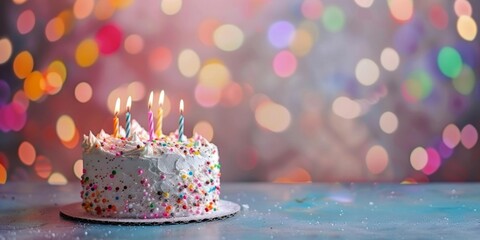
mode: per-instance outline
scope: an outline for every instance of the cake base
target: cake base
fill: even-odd
[[[124,225],[153,225],[176,224],[184,224],[225,219],[235,215],[240,209],[239,205],[230,201],[220,200],[218,203],[218,211],[212,212],[208,214],[202,215],[183,217],[162,218],[150,219],[117,218],[97,217],[86,212],[82,207],[80,202],[65,205],[60,207],[60,216],[66,219],[70,220],[93,223]]]

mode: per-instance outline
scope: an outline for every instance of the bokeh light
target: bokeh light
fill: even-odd
[[[83,161],[84,160],[80,159],[76,161],[75,162],[73,166],[73,171],[75,176],[79,179],[81,179],[81,177],[83,174]]]
[[[422,147],[417,147],[411,152],[410,157],[410,162],[414,170],[421,171],[427,165],[428,159],[428,154],[426,150]]]
[[[5,184],[7,180],[7,171],[5,167],[1,164],[0,165],[0,184]]]
[[[386,168],[388,165],[389,161],[389,157],[387,152],[384,147],[383,147],[379,145],[373,145],[368,151],[365,158],[366,164],[369,171],[373,174],[379,174],[383,172]]]
[[[35,71],[31,73],[30,73],[24,81],[24,89],[25,94],[30,100],[35,101],[39,100],[44,94],[45,79],[43,75],[39,71]]]
[[[304,56],[310,52],[313,46],[314,42],[314,40],[310,32],[304,29],[300,29],[295,32],[295,34],[293,40],[290,45],[291,50],[295,55],[300,57]]]
[[[459,143],[461,139],[461,134],[459,128],[454,124],[448,124],[444,129],[442,135],[442,139],[445,145],[450,148],[455,148]]]
[[[409,20],[412,18],[413,12],[413,0],[389,0],[388,3],[389,8],[392,15],[394,19],[400,22],[404,22]]]
[[[199,73],[198,80],[199,84],[209,88],[216,89],[221,89],[227,85],[231,79],[231,74],[228,68],[224,64],[224,63],[217,60],[210,60],[212,61],[207,61],[201,69]]]
[[[454,78],[458,76],[462,70],[463,64],[462,58],[457,50],[451,47],[443,47],[439,52],[437,62],[439,68],[442,73],[446,76],[452,78]]]
[[[75,54],[75,59],[77,64],[81,67],[88,67],[95,63],[98,59],[99,51],[97,44],[94,40],[89,38],[84,40],[77,46]]]
[[[2,64],[9,60],[11,56],[12,52],[12,46],[11,41],[7,38],[0,38],[0,64]]]
[[[168,48],[163,47],[159,47],[150,52],[149,60],[149,64],[151,69],[157,72],[161,72],[166,70],[170,65],[172,61],[172,54],[170,49]]]
[[[20,34],[26,34],[28,33],[34,28],[36,19],[35,20],[35,15],[33,11],[29,9],[27,9],[20,14],[17,19],[17,28]]]
[[[437,151],[433,148],[427,148],[426,150],[428,157],[428,161],[424,168],[422,170],[425,174],[430,175],[436,172],[440,166],[441,164],[441,160],[440,156]]]
[[[255,118],[257,122],[260,126],[273,132],[282,132],[286,130],[289,126],[291,121],[291,117],[290,113],[287,108],[279,104],[269,101],[262,103],[255,109]]]
[[[115,12],[115,8],[112,4],[112,0],[98,0],[94,8],[94,13],[95,17],[99,20],[106,20],[112,17]]]
[[[200,59],[197,53],[191,49],[183,49],[179,55],[177,65],[178,63],[178,68],[181,74],[186,77],[189,78],[195,76],[199,70],[200,69],[201,63]]]
[[[335,99],[332,105],[332,109],[335,114],[343,118],[348,119],[353,119],[359,116],[360,116],[362,109],[359,103],[347,97],[343,96],[342,96]]]
[[[382,50],[381,57],[381,63],[384,68],[389,71],[393,71],[397,69],[400,63],[400,58],[397,52],[392,48],[386,48]]]
[[[291,76],[296,71],[297,65],[297,60],[295,56],[289,51],[285,50],[280,52],[274,57],[273,62],[273,67],[274,71],[279,77],[286,78]]]
[[[461,134],[461,142],[465,148],[469,149],[473,148],[476,144],[478,140],[478,133],[476,129],[473,125],[469,124],[468,124],[462,129]]]
[[[143,50],[144,46],[144,41],[142,37],[140,35],[136,34],[131,34],[125,38],[124,45],[125,51],[131,54],[137,54],[141,52]]]
[[[324,10],[322,17],[322,21],[324,26],[328,31],[332,32],[336,32],[341,31],[345,24],[345,15],[342,9],[336,6],[331,5],[333,6],[327,6]]]
[[[68,182],[64,175],[58,172],[53,172],[49,177],[47,182],[51,185],[66,185]]]
[[[433,82],[430,75],[426,72],[421,70],[416,70],[410,74],[409,78],[403,83],[402,89],[404,98],[409,102],[417,102],[426,98],[431,94],[433,87]]]
[[[19,158],[22,162],[24,164],[28,166],[32,165],[34,162],[36,158],[36,151],[33,145],[29,142],[27,141],[25,141],[21,143],[18,149],[18,154]]]
[[[380,127],[385,133],[390,134],[394,133],[397,130],[398,126],[398,119],[396,115],[394,113],[390,112],[384,112],[381,116],[379,122]]]
[[[227,52],[238,50],[236,49],[240,48],[244,40],[244,36],[242,31],[241,30],[241,29],[234,25],[230,24],[226,24],[218,27],[214,32],[213,41],[214,39],[215,46],[224,51],[229,51]]]
[[[455,0],[454,5],[454,10],[455,14],[459,17],[464,16],[471,16],[472,14],[472,7],[468,0]]]
[[[460,93],[464,95],[470,95],[474,89],[475,87],[475,74],[473,70],[467,65],[464,65],[462,70],[459,75],[452,80],[453,87]]]
[[[287,21],[279,21],[272,24],[269,28],[268,33],[268,37],[269,41],[274,47],[279,48],[284,48],[288,46],[293,39],[295,31],[295,28],[292,23],[291,23]]]
[[[213,126],[210,123],[206,121],[201,121],[194,125],[193,131],[194,135],[195,133],[199,134],[209,141],[212,141],[214,134]]]
[[[95,4],[94,0],[76,0],[73,6],[73,10],[74,16],[78,19],[84,19],[88,17],[93,11]]]
[[[363,8],[367,8],[371,7],[372,3],[373,5],[374,0],[355,0],[355,3],[359,6]]]
[[[314,20],[319,19],[323,10],[323,6],[321,1],[319,0],[304,0],[301,6],[301,10],[304,17],[308,19]]]
[[[362,84],[366,86],[372,85],[373,84],[379,79],[380,72],[378,67],[376,63],[370,59],[364,58],[357,63],[355,70],[355,75],[358,81]]]
[[[429,14],[430,21],[432,22],[433,26],[439,29],[444,29],[448,26],[448,22],[449,18],[448,19],[448,14],[445,9],[441,4],[434,4],[431,8]]]
[[[477,34],[478,28],[476,23],[474,19],[469,16],[468,16],[463,15],[458,18],[457,23],[457,30],[460,36],[464,39],[468,41],[473,41],[475,38]]]
[[[70,141],[74,138],[75,132],[75,124],[73,120],[70,116],[66,115],[63,115],[58,118],[56,125],[56,132],[61,141],[65,142],[69,142]]]
[[[118,50],[121,44],[123,36],[123,34],[118,27],[114,24],[106,24],[99,29],[96,34],[95,37],[96,42],[97,42],[100,53],[105,54],[111,54]]]
[[[34,64],[33,58],[29,51],[22,51],[15,57],[13,65],[14,72],[17,77],[21,79],[23,79],[29,75],[32,72]]]
[[[42,155],[38,155],[35,161],[34,168],[36,175],[43,179],[47,179],[50,175],[52,171],[52,164],[49,158],[46,157]]]
[[[47,24],[45,28],[45,35],[48,41],[53,42],[58,41],[65,33],[66,27],[64,22],[62,18],[58,17],[54,17],[54,18],[50,20]]]
[[[91,86],[86,82],[80,82],[75,88],[74,95],[75,93],[75,98],[81,103],[85,103],[89,101],[91,98],[93,94],[93,91]]]
[[[182,6],[183,0],[162,0],[161,3],[161,11],[167,15],[174,15],[178,13],[181,10]]]

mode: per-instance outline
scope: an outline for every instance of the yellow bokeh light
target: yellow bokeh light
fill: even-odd
[[[313,38],[309,32],[303,29],[298,29],[295,33],[293,40],[290,44],[290,48],[293,53],[297,56],[302,57],[300,56],[304,56],[309,53],[313,45]]]
[[[31,166],[34,162],[36,158],[36,151],[33,145],[27,141],[25,141],[21,143],[18,149],[18,152],[19,158],[21,161],[23,163],[28,166]]]
[[[365,58],[360,60],[356,66],[355,71],[355,75],[357,79],[362,85],[369,86],[373,84],[378,80],[380,72],[378,67],[376,63],[369,59]]]
[[[125,8],[132,4],[133,0],[110,0],[110,4],[114,7],[120,9]]]
[[[194,127],[193,131],[194,135],[196,133],[204,137],[206,140],[211,141],[212,141],[214,135],[214,131],[212,126],[209,122],[205,121],[199,121]]]
[[[167,15],[174,15],[178,13],[181,9],[183,4],[183,1],[181,0],[162,0],[161,5],[161,10]]]
[[[44,89],[44,91],[51,95],[54,95],[58,93],[61,89],[63,85],[63,81],[60,75],[56,72],[49,72],[46,77],[46,82],[45,80],[46,85]]]
[[[10,59],[12,52],[12,46],[11,41],[7,38],[1,38],[0,41],[0,64],[2,64],[6,62]]]
[[[96,18],[99,20],[104,20],[108,19],[112,17],[115,11],[115,7],[111,4],[110,0],[98,0],[98,1],[94,9],[94,13]]]
[[[69,182],[68,181],[64,175],[60,173],[56,172],[54,172],[49,176],[48,181],[48,183],[51,185],[65,185]]]
[[[73,120],[70,116],[66,115],[61,115],[58,119],[56,123],[56,132],[58,136],[62,142],[68,142],[72,140],[74,138],[76,129],[75,128],[75,124]]]
[[[75,88],[74,95],[75,93],[75,98],[81,103],[85,103],[89,101],[91,98],[93,94],[93,90],[89,83],[84,82],[80,82]]]
[[[469,41],[473,41],[475,38],[477,34],[477,25],[475,21],[472,17],[464,15],[463,15],[458,18],[457,23],[457,30],[460,36],[465,40]]]
[[[379,174],[383,172],[386,168],[388,164],[389,160],[389,157],[387,152],[383,147],[379,145],[375,145],[370,148],[366,155],[366,164],[369,171],[374,174]]]
[[[347,97],[341,96],[337,98],[334,101],[332,105],[332,109],[335,114],[343,118],[348,119],[352,119],[357,117],[361,115],[362,110],[361,105],[357,102]]]
[[[81,179],[81,177],[83,174],[83,161],[84,160],[80,159],[76,161],[73,166],[73,170],[75,175],[78,179]]]
[[[269,130],[273,132],[282,132],[286,130],[289,126],[291,121],[291,117],[290,113],[287,108],[283,106],[270,101],[267,101],[262,103],[256,108],[255,113],[255,118],[258,124],[264,128]]]
[[[213,38],[215,45],[216,46],[220,49],[224,51],[234,51],[241,47],[244,41],[244,35],[241,29],[234,25],[230,24],[224,24],[217,28],[214,32]]]
[[[81,19],[87,18],[92,12],[95,4],[94,1],[95,0],[76,0],[73,7],[73,12],[75,17],[80,20]]]
[[[65,82],[67,75],[67,70],[65,65],[62,61],[58,60],[56,60],[49,64],[47,71],[48,73],[53,72],[57,73],[60,77],[62,81],[62,83]]]
[[[99,53],[98,47],[96,42],[92,39],[85,39],[77,46],[75,54],[75,58],[78,65],[82,67],[88,67],[95,63],[98,57]]]
[[[1,164],[0,165],[0,184],[5,184],[7,180],[7,171],[5,167]]]
[[[382,50],[381,57],[381,63],[384,68],[389,71],[393,71],[397,69],[400,63],[400,58],[398,52],[391,48],[386,48]]]
[[[45,80],[43,76],[40,72],[36,71],[35,71],[30,74],[27,77],[24,82],[24,90],[25,94],[29,99],[34,101],[38,100],[43,96],[44,92],[45,84],[46,86]]]
[[[27,0],[13,0],[14,3],[18,5],[25,3]]]
[[[63,20],[59,17],[56,17],[54,18],[48,22],[45,28],[45,35],[47,39],[51,42],[54,42],[58,40],[64,35],[65,31],[65,24]]]
[[[422,147],[417,147],[411,152],[410,157],[410,162],[413,168],[418,171],[422,170],[427,164],[428,160],[428,154],[426,150]]]
[[[31,54],[27,51],[22,51],[15,57],[13,65],[14,72],[17,77],[21,79],[23,79],[29,75],[32,72],[34,64],[33,58]]]
[[[231,79],[231,75],[229,70],[222,62],[218,61],[210,61],[201,68],[199,75],[199,83],[204,86],[211,88],[222,88],[228,84]]]
[[[190,49],[185,49],[179,54],[178,61],[178,67],[181,74],[186,77],[192,77],[196,75],[200,68],[201,63],[199,57],[196,52]]]
[[[381,115],[379,122],[380,127],[385,133],[389,134],[393,133],[397,130],[398,126],[398,119],[396,115],[394,113],[390,112],[386,112]]]

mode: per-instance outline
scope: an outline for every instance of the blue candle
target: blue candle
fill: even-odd
[[[180,102],[180,116],[179,121],[178,138],[181,143],[183,135],[184,131],[184,119],[183,115],[184,105],[183,98]]]
[[[126,110],[127,108],[126,117],[126,137],[127,139],[130,135],[131,121],[131,115],[130,111],[131,107],[131,96],[129,96],[127,102]]]

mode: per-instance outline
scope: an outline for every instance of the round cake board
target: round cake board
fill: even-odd
[[[60,207],[60,215],[66,219],[84,222],[108,224],[123,225],[153,225],[176,224],[183,224],[199,222],[219,220],[228,218],[236,214],[240,210],[240,206],[238,204],[224,200],[220,200],[218,204],[218,210],[207,214],[194,216],[165,218],[147,219],[121,218],[113,218],[94,216],[84,210],[80,202],[65,205]]]

